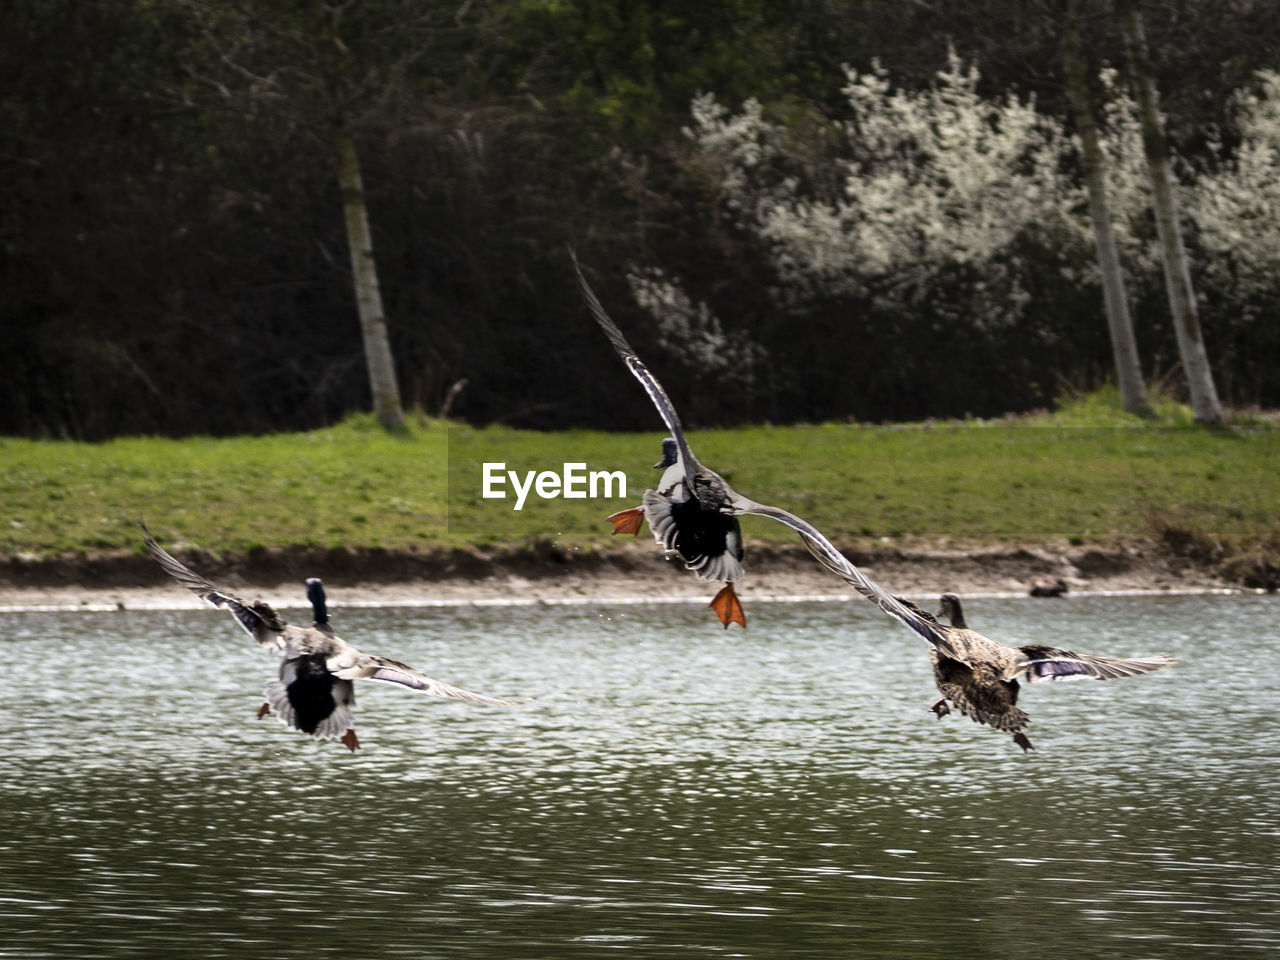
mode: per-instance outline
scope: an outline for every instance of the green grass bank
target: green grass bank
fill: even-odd
[[[421,552],[451,548],[518,549],[551,541],[592,551],[611,547],[607,514],[635,503],[652,479],[662,433],[534,432],[463,427],[418,418],[403,437],[385,433],[360,415],[335,426],[307,433],[218,439],[128,438],[100,444],[0,439],[0,556],[30,558],[142,551],[135,521],[144,519],[163,542],[229,555],[261,548],[342,547]],[[690,431],[698,455],[749,496],[802,514],[841,545],[922,541],[938,544],[1099,543],[1146,537],[1205,560],[1274,557],[1280,546],[1280,427],[1265,418],[1244,419],[1225,431],[1208,431],[1189,425],[1178,407],[1154,421],[1138,421],[1091,397],[1056,413],[1008,419],[880,426],[848,424]],[[628,496],[567,498],[539,496],[532,486],[521,510],[506,471],[562,474],[565,463],[582,463],[580,486],[590,472],[626,471]],[[743,524],[749,542],[791,543],[795,536],[779,524],[747,517]],[[506,498],[484,497],[483,464],[505,481],[490,488]]]

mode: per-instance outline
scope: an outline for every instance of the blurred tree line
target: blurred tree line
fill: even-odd
[[[0,324],[0,433],[99,439],[126,433],[219,434],[314,427],[371,404],[348,238],[351,186],[341,179],[345,137],[358,155],[383,304],[403,402],[475,422],[542,428],[651,426],[647,405],[582,311],[564,250],[573,243],[596,290],[694,423],[992,415],[1047,405],[1059,391],[1111,377],[1111,351],[1059,51],[1066,0],[843,0],[656,2],[621,0],[310,0],[12,0],[0,10]],[[1146,33],[1185,213],[1188,251],[1210,360],[1224,401],[1280,406],[1280,80],[1280,14],[1273,0],[1147,0]],[[1157,262],[1154,222],[1127,159],[1136,129],[1123,76],[1124,42],[1109,2],[1078,0],[1082,41],[1108,155],[1119,243],[1144,375],[1173,383],[1178,354]],[[949,168],[919,162],[939,137],[968,159]],[[954,191],[995,162],[1007,173]]]

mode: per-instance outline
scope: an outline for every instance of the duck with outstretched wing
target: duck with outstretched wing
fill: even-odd
[[[492,706],[515,706],[528,701],[495,698],[476,694],[435,679],[400,661],[362,652],[340,638],[329,624],[322,581],[315,577],[307,580],[307,594],[313,608],[314,626],[305,627],[285,622],[270,604],[260,600],[250,602],[224,591],[187,567],[160,546],[145,525],[141,525],[146,546],[158,563],[176,582],[217,607],[226,607],[240,627],[265,649],[283,656],[277,679],[267,682],[264,693],[266,701],[257,713],[259,717],[272,713],[286,726],[322,740],[339,740],[353,752],[360,746],[353,725],[354,679],[367,679],[392,684],[429,695]]]

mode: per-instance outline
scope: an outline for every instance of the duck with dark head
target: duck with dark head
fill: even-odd
[[[663,442],[663,456],[657,466],[664,471],[656,489],[646,490],[641,505],[611,515],[615,533],[638,533],[646,520],[655,538],[669,555],[678,557],[698,578],[725,584],[709,603],[726,629],[733,622],[745,627],[746,617],[733,585],[744,576],[743,561],[745,554],[738,518],[746,514],[767,517],[787,525],[805,537],[825,539],[812,525],[786,510],[751,500],[733,489],[719,474],[702,464],[692,452],[677,413],[663,386],[642,362],[594,294],[574,256],[573,263],[583,300],[617,353],[648,394],[670,434]]]
[[[337,636],[329,623],[323,585],[317,577],[307,581],[307,594],[313,609],[314,626],[304,627],[288,623],[266,601],[248,601],[221,589],[188,568],[160,546],[145,525],[141,525],[146,546],[159,565],[174,580],[214,606],[227,608],[239,626],[265,649],[282,655],[278,679],[267,682],[264,693],[266,701],[257,713],[259,717],[272,713],[286,726],[322,740],[338,740],[354,752],[360,745],[353,726],[354,679],[371,679],[430,695],[489,705],[514,706],[528,701],[499,699],[473,693],[432,678],[400,661],[361,652]]]

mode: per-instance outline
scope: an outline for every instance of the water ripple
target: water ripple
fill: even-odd
[[[1063,623],[1101,650],[1128,654],[1170,649],[1184,660],[1174,671],[1118,684],[1045,685],[1026,692],[1037,752],[1023,757],[1004,736],[954,716],[940,722],[924,710],[934,695],[923,648],[865,604],[783,604],[760,611],[748,632],[716,633],[697,607],[335,609],[335,622],[350,639],[476,690],[539,697],[515,711],[431,701],[372,685],[360,691],[360,755],[253,719],[262,685],[275,668],[214,612],[19,613],[0,616],[9,672],[0,761],[5,818],[0,821],[0,952],[15,958],[67,957],[208,957],[566,957],[575,955],[821,957],[859,954],[928,957],[957,942],[973,957],[1057,958],[1065,941],[1083,955],[1198,957],[1206,950],[1264,955],[1280,949],[1280,802],[1273,788],[1280,764],[1268,737],[1278,682],[1272,671],[1238,671],[1239,649],[1275,651],[1277,597],[1116,598],[1051,602],[974,600],[970,618],[993,636],[1058,642]]]

